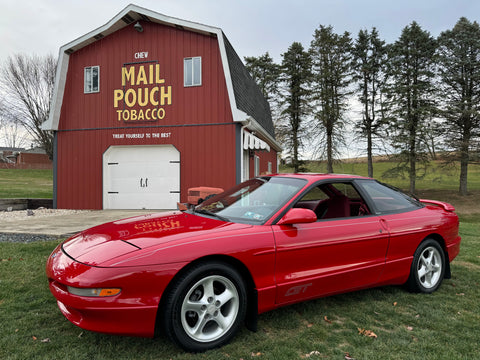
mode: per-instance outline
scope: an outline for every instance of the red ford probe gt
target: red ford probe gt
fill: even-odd
[[[73,323],[84,329],[114,334],[152,337],[158,329],[184,349],[195,352],[203,351],[226,344],[244,323],[252,330],[256,329],[257,314],[290,304],[329,295],[383,285],[406,284],[411,291],[431,293],[439,287],[443,278],[450,278],[450,263],[459,253],[461,239],[458,234],[459,222],[452,206],[446,203],[428,200],[417,200],[372,179],[348,175],[302,174],[289,174],[260,177],[246,181],[188,211],[153,214],[112,222],[83,231],[60,244],[49,257],[46,268],[50,288],[62,313]]]

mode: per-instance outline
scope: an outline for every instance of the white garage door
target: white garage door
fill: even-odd
[[[103,154],[103,209],[175,209],[180,198],[180,152],[172,145],[157,145],[155,146],[112,146]]]

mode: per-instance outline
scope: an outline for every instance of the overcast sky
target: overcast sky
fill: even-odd
[[[166,15],[221,28],[227,36],[241,58],[245,56],[258,56],[268,51],[277,62],[281,62],[281,56],[294,41],[301,42],[305,48],[309,47],[314,31],[320,25],[332,25],[338,34],[348,30],[355,37],[359,30],[375,27],[379,30],[380,36],[388,42],[394,42],[399,36],[403,28],[415,20],[435,37],[443,30],[452,28],[462,15],[475,22],[480,16],[480,1],[476,0],[328,0],[244,0],[240,1],[202,0],[136,0],[135,4]],[[1,45],[0,50],[0,60],[2,64],[10,54],[20,53],[44,55],[50,53],[57,55],[61,46],[105,24],[132,1],[124,0],[0,0],[0,8],[2,15],[0,22]]]
[[[460,17],[464,16],[473,21],[480,21],[480,0],[291,0],[228,0],[136,0],[135,4],[162,14],[221,28],[227,36],[240,57],[261,55],[268,51],[277,63],[281,62],[281,56],[294,41],[301,42],[305,48],[309,47],[314,31],[321,25],[332,25],[336,33],[350,32],[354,39],[361,29],[377,28],[381,38],[391,43],[398,39],[404,27],[415,21],[424,29],[436,37],[443,31],[452,28]],[[2,14],[0,22],[0,67],[9,56],[18,53],[44,55],[51,53],[57,56],[60,47],[105,24],[133,0],[0,0],[0,10]],[[355,149],[348,148],[343,152],[348,156],[355,155]]]

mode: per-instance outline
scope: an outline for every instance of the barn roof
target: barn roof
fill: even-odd
[[[233,120],[246,124],[249,129],[261,133],[275,149],[281,150],[281,146],[275,141],[274,128],[268,103],[223,32],[220,28],[205,25],[167,16],[135,5],[130,4],[107,23],[100,27],[65,45],[60,48],[56,77],[55,88],[48,120],[41,126],[45,130],[58,130],[61,109],[65,87],[70,54],[103,38],[139,20],[152,22],[168,26],[177,27],[198,33],[215,36],[218,42],[229,97]]]

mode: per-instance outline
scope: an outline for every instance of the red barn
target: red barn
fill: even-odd
[[[55,131],[54,164],[54,205],[58,208],[93,209],[133,208],[160,209],[175,208],[177,201],[187,202],[187,188],[202,186],[227,188],[253,176],[277,171],[277,152],[282,149],[276,141],[269,106],[221,29],[173,18],[130,4],[105,25],[60,48],[54,96],[50,116],[43,129]]]

